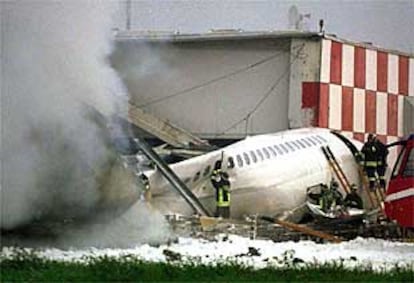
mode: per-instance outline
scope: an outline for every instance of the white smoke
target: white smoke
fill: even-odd
[[[139,201],[121,216],[104,223],[97,223],[84,225],[80,227],[72,227],[64,232],[54,245],[61,248],[84,247],[101,247],[114,248],[112,247],[122,248],[133,247],[139,244],[145,243],[154,244],[158,244],[172,240],[170,231],[164,216],[157,211],[150,208],[147,203]]]
[[[1,152],[2,172],[0,228],[11,228],[45,218],[58,220],[96,213],[93,210],[102,199],[101,185],[110,183],[109,193],[111,197],[122,191],[114,181],[112,168],[115,158],[103,121],[84,105],[92,105],[107,116],[124,111],[126,98],[127,94],[118,76],[108,63],[108,57],[112,50],[112,31],[113,17],[119,8],[118,3],[110,1],[18,1],[1,3],[2,69],[2,102],[1,106],[2,122],[2,148]],[[123,180],[124,186],[134,186],[133,182],[128,183],[124,178],[118,178]]]

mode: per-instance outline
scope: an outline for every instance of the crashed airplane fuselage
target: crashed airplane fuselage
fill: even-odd
[[[170,167],[209,211],[214,213],[215,207],[215,191],[210,182],[210,176],[216,161],[221,160],[224,168],[230,176],[231,188],[231,216],[237,218],[254,214],[276,215],[297,209],[305,203],[307,195],[307,188],[321,183],[328,184],[334,176],[330,167],[320,147],[328,145],[331,149],[350,182],[359,184],[358,168],[351,151],[339,138],[327,129],[311,128],[305,129],[289,130],[273,134],[267,134],[250,137],[226,147],[203,155],[173,164]],[[177,192],[173,190],[171,186],[158,170],[144,172],[149,180],[151,197],[149,201],[153,207],[165,213],[177,213],[187,215],[194,213],[191,208]],[[352,140],[352,143],[358,148],[362,147],[360,142]]]

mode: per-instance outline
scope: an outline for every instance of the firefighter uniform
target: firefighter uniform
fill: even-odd
[[[364,145],[361,151],[364,156],[364,169],[368,177],[370,189],[373,190],[375,189],[376,175],[377,165],[377,161],[378,157],[376,144],[374,136],[371,133],[368,137],[368,140]]]
[[[344,201],[345,206],[352,208],[363,209],[363,202],[361,198],[358,194],[357,192],[357,188],[355,184],[354,183],[351,187],[351,193],[347,194]]]
[[[325,213],[329,211],[331,208],[333,200],[331,192],[328,188],[323,188],[322,192],[321,193],[319,201],[319,205],[321,208]]]
[[[335,181],[331,186],[332,195],[333,197],[335,207],[337,205],[342,205],[343,203],[343,197],[339,190],[339,186],[337,182]]]
[[[230,182],[227,173],[220,170],[221,169],[217,169],[213,171],[211,178],[211,182],[216,191],[216,211],[215,216],[217,217],[230,218]]]
[[[385,174],[387,166],[387,157],[389,152],[388,149],[379,139],[375,139],[376,143],[377,153],[377,172],[379,180],[380,185],[382,189],[385,189],[386,182],[385,179]]]
[[[327,186],[323,186],[321,189],[321,193],[319,201],[319,204],[321,208],[325,213],[329,212],[335,207],[338,205],[342,205],[342,196],[338,189],[339,189],[339,186],[337,182],[333,180],[329,188]]]

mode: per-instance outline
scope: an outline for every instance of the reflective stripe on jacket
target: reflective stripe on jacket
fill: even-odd
[[[228,185],[223,185],[219,187],[216,202],[217,200],[217,206],[220,207],[226,207],[230,206],[230,186]]]
[[[375,161],[366,161],[365,164],[366,167],[377,167],[377,162]]]
[[[364,157],[364,166],[367,167],[377,167],[377,158],[378,160],[377,153],[378,155],[377,150],[375,143],[371,142],[367,142],[363,147],[361,151],[363,153]]]

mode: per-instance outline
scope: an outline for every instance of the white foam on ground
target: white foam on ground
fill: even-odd
[[[371,267],[376,270],[388,270],[397,266],[414,270],[414,243],[395,242],[370,238],[366,239],[360,238],[336,244],[330,243],[320,244],[309,241],[291,242],[293,241],[275,243],[269,240],[255,240],[233,235],[226,236],[218,235],[215,242],[201,239],[187,238],[179,238],[177,243],[153,247],[146,244],[127,249],[98,249],[94,248],[61,250],[53,248],[36,250],[41,257],[59,261],[74,261],[87,262],[89,257],[95,258],[102,256],[108,256],[118,258],[128,254],[148,262],[168,262],[167,258],[162,251],[167,250],[181,254],[181,262],[196,261],[203,264],[216,264],[231,261],[236,262],[257,268],[263,268],[269,266],[285,266],[290,263],[301,260],[305,263],[325,264],[324,263],[342,262],[345,267],[349,268],[358,267],[367,268]],[[13,248],[5,247],[2,250],[2,256],[6,257],[14,255]],[[249,247],[257,249],[260,255],[254,256],[248,254]],[[25,249],[29,252],[33,249]]]

